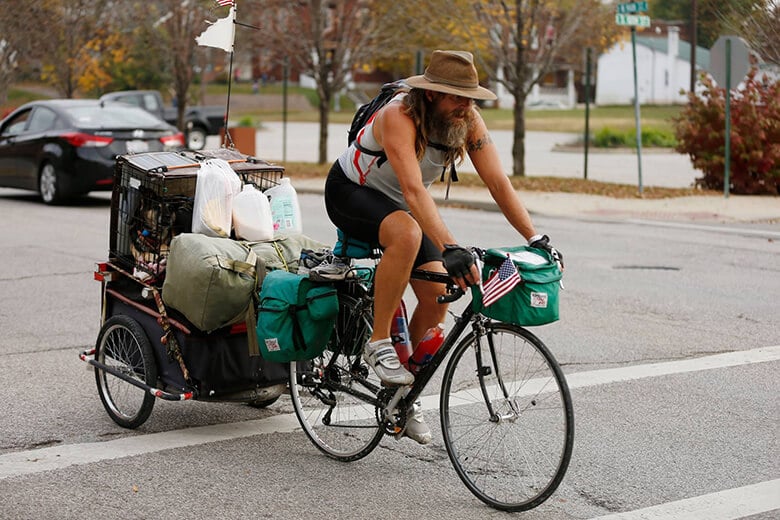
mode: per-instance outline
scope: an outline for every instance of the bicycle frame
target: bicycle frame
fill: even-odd
[[[475,318],[474,310],[469,304],[460,315],[455,317],[455,325],[447,334],[441,346],[431,360],[416,374],[414,384],[410,387],[400,387],[383,411],[383,417],[391,423],[395,422],[393,411],[400,406],[404,409],[409,409],[421,394],[428,384],[449,353],[455,346],[467,327],[471,323],[479,338],[485,334],[484,321]],[[448,294],[439,298],[439,303],[448,303],[458,299],[465,293],[460,288],[453,288],[451,277],[443,273],[421,270],[414,270],[411,275],[412,279],[421,280],[444,284],[448,287]],[[480,386],[491,421],[496,422],[500,419],[496,414],[488,396],[484,378],[488,373],[489,368],[483,365],[481,356],[482,342],[477,340],[476,361]],[[492,341],[488,335],[488,346],[494,368],[498,363]],[[509,395],[498,370],[495,370],[499,384],[506,399]],[[355,391],[348,391],[353,395],[360,397]],[[368,388],[374,386],[364,382]],[[372,398],[369,402],[376,401]]]

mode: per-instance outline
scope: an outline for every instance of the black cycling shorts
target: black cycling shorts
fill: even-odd
[[[388,197],[375,189],[359,185],[348,179],[337,161],[332,167],[326,180],[324,195],[326,210],[332,222],[347,235],[371,244],[379,244],[379,228],[381,223],[387,215],[402,208]],[[422,242],[414,264],[415,268],[428,262],[437,260],[442,261],[441,252],[427,236],[423,235]]]

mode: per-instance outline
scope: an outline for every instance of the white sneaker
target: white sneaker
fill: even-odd
[[[309,273],[309,277],[314,281],[340,281],[352,276],[351,267],[339,258],[331,254],[316,266],[310,268]]]
[[[383,383],[388,386],[402,386],[411,385],[414,381],[414,376],[402,366],[390,339],[376,341],[377,344],[367,343],[364,349],[363,358],[374,370]]]
[[[420,401],[418,399],[414,404],[408,416],[405,430],[403,435],[412,439],[418,443],[424,445],[430,443],[432,439],[432,434],[430,429],[424,420]]]

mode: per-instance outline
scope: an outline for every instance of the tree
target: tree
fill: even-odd
[[[283,0],[260,0],[249,7],[255,15],[253,24],[260,27],[266,44],[277,51],[277,55],[287,57],[292,65],[314,80],[319,100],[318,105],[320,128],[318,157],[321,164],[327,162],[327,147],[329,112],[334,96],[345,88],[346,82],[357,65],[364,63],[376,55],[378,48],[374,38],[380,17],[381,0],[301,0],[294,2]]]
[[[39,24],[28,24],[28,28],[36,39],[35,45],[31,47],[32,56],[39,59],[41,63],[41,78],[52,86],[63,96],[69,98],[74,97],[77,90],[79,77],[84,73],[86,65],[82,52],[97,34],[99,28],[107,23],[110,13],[108,0],[40,0],[41,18],[44,22]]]
[[[677,21],[687,26],[691,25],[693,17],[693,4],[697,5],[696,21],[697,45],[706,48],[711,48],[719,36],[726,32],[726,19],[729,13],[741,13],[745,15],[761,5],[765,5],[774,0],[698,0],[692,1],[669,0],[653,0],[649,3],[649,13],[652,18],[673,22]]]
[[[742,37],[748,44],[763,60],[776,65],[780,65],[780,1],[774,0],[757,0],[752,5],[742,4],[734,5],[730,11],[720,12],[719,15],[727,32],[733,33]]]
[[[170,56],[169,69],[177,110],[177,128],[185,130],[185,116],[189,90],[193,82],[196,51],[198,47],[194,38],[207,28],[206,19],[212,15],[211,11],[215,4],[212,0],[161,0],[154,4],[150,4],[150,10],[157,19],[155,23],[159,28],[161,42],[165,47]],[[223,8],[217,15],[222,18],[227,15],[227,11]]]
[[[23,72],[37,71],[64,96],[72,97],[76,89],[76,78],[79,74],[80,64],[76,56],[99,23],[104,0],[89,1],[85,0],[36,0],[28,2],[19,2],[0,10],[0,77],[0,103],[4,103],[8,95],[8,88],[14,78]],[[40,32],[33,29],[37,27],[46,26],[46,34],[43,38]]]
[[[78,81],[79,93],[97,96],[109,91],[140,89],[159,89],[170,83],[171,71],[168,59],[169,51],[163,42],[158,21],[160,17],[156,12],[146,7],[147,2],[135,1],[131,4],[125,0],[123,7],[101,27],[81,51],[81,59],[85,64],[85,69]]]
[[[481,2],[472,2],[482,26],[489,30],[488,54],[481,57],[493,81],[504,86],[514,97],[514,137],[512,174],[518,176],[525,176],[525,102],[533,87],[556,66],[578,67],[582,62],[582,48],[593,47],[598,51],[610,46],[617,34],[617,29],[613,21],[614,15],[613,7],[603,5],[599,0],[516,0],[512,3],[500,0],[489,0]]]

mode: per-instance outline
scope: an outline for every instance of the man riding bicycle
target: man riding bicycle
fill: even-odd
[[[441,284],[419,280],[409,281],[412,268],[448,273],[462,289],[479,282],[480,275],[471,253],[459,245],[443,221],[428,190],[433,181],[468,154],[476,170],[509,223],[533,246],[549,248],[547,236],[537,235],[528,212],[502,169],[498,153],[474,100],[495,100],[495,94],[480,86],[472,55],[468,52],[438,50],[433,53],[424,74],[406,78],[410,90],[400,92],[373,116],[331,168],[325,186],[326,209],[332,222],[349,236],[383,247],[383,255],[376,269],[374,284],[374,326],[363,356],[386,386],[412,385],[415,377],[402,366],[390,338],[391,320],[407,286],[410,282],[418,301],[409,324],[411,344],[416,346],[427,329],[444,321],[447,307],[435,299],[445,291]],[[417,405],[407,424],[405,434],[423,445],[431,441],[431,433]],[[384,152],[384,157],[372,152]]]

